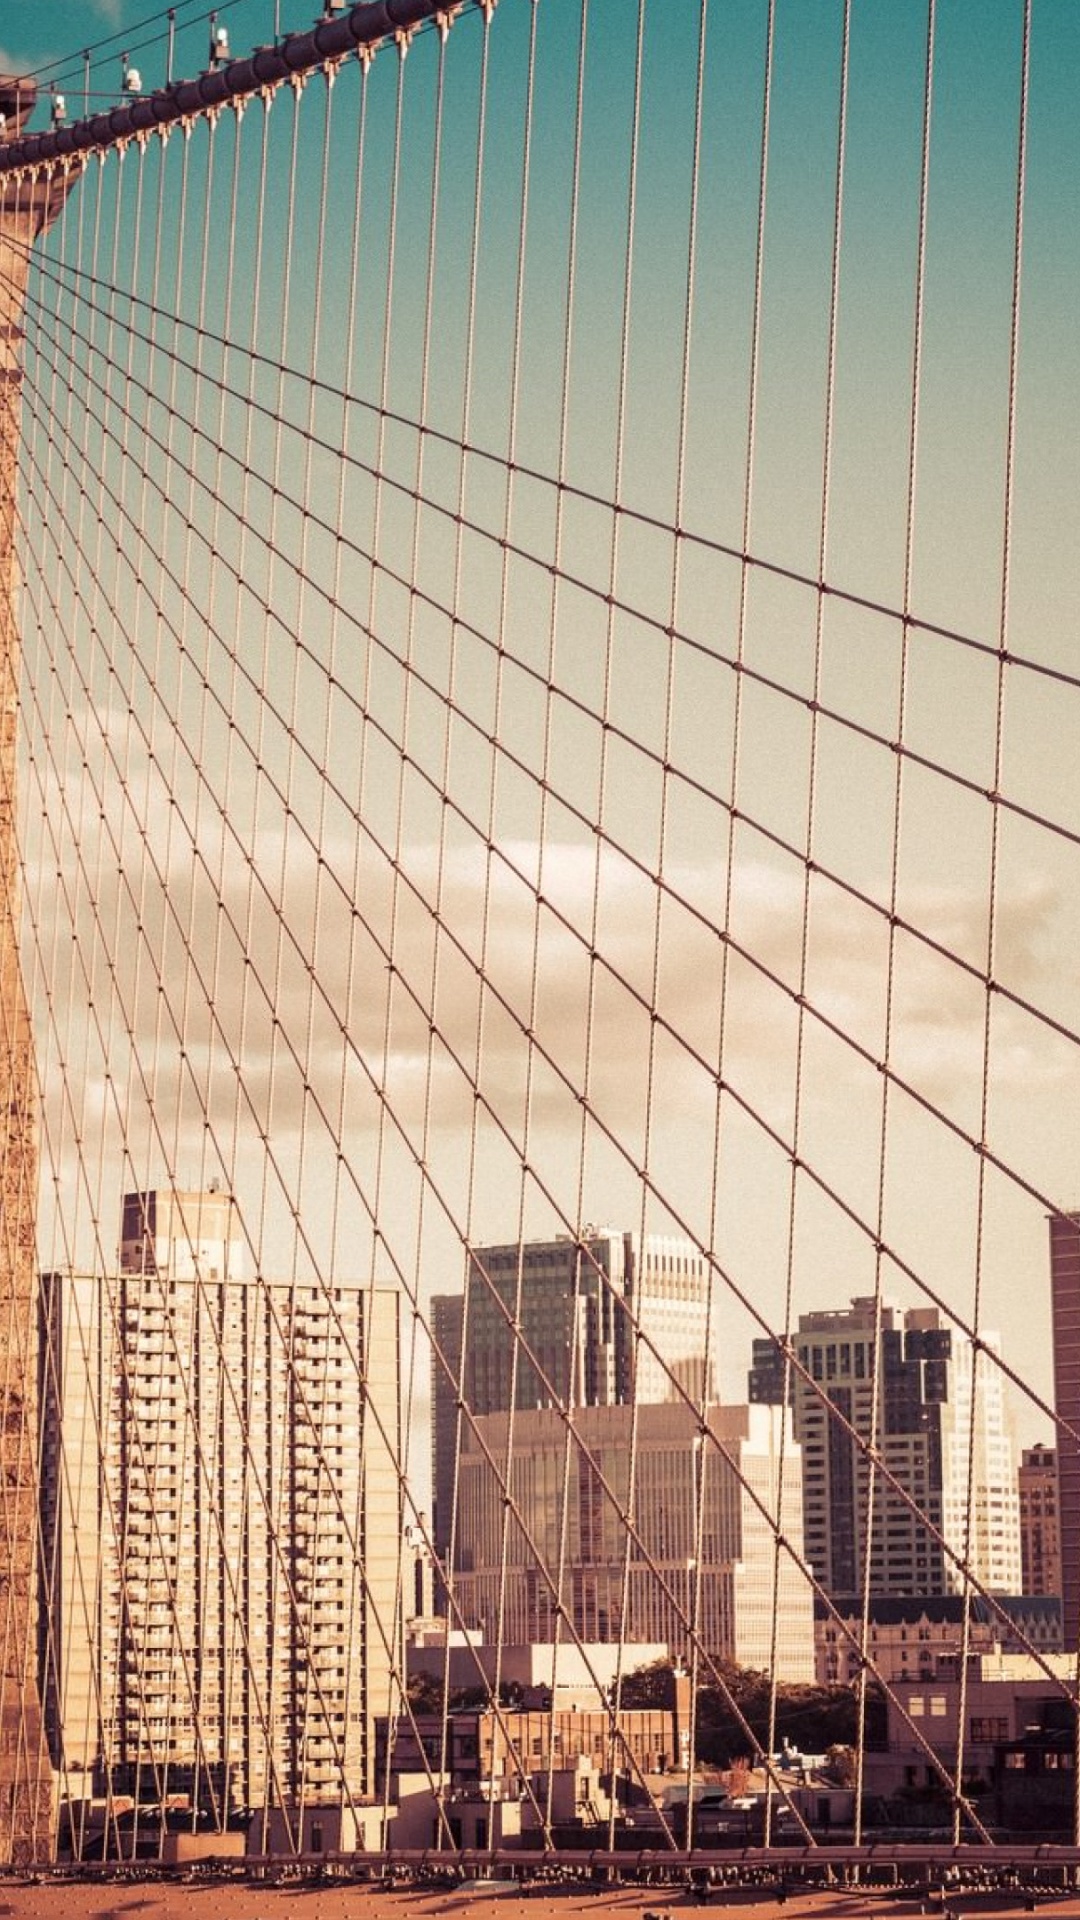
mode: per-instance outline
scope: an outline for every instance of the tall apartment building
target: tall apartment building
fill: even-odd
[[[552,1641],[567,1623],[583,1642],[664,1642],[679,1660],[690,1660],[695,1639],[709,1656],[775,1672],[784,1680],[811,1681],[814,1674],[813,1602],[808,1582],[788,1554],[776,1553],[775,1532],[799,1540],[802,1511],[801,1460],[786,1411],[778,1407],[710,1407],[705,1417],[710,1439],[702,1441],[699,1416],[684,1404],[586,1406],[565,1415],[551,1408],[485,1415],[463,1434],[453,1584],[455,1601],[466,1624],[510,1645]],[[506,1504],[502,1476],[508,1464],[511,1505]]]
[[[1039,1445],[1023,1450],[1017,1476],[1021,1533],[1022,1589],[1025,1596],[1060,1596],[1062,1572],[1058,1510],[1058,1476],[1057,1453],[1053,1447]]]
[[[713,1396],[712,1330],[709,1321],[711,1273],[706,1259],[690,1241],[591,1226],[580,1237],[478,1248],[470,1257],[463,1294],[437,1296],[432,1303],[432,1328],[437,1347],[433,1367],[434,1535],[441,1554],[449,1547],[460,1399],[477,1416],[560,1404],[577,1408],[680,1401],[685,1393],[697,1406]]]
[[[400,1656],[399,1332],[397,1294],[351,1282],[316,1288],[246,1274],[236,1204],[222,1193],[152,1192],[125,1197],[119,1273],[43,1276],[43,1617],[50,1625],[42,1654],[47,1734],[69,1808],[121,1792],[155,1804],[177,1794],[219,1819],[231,1808],[362,1798],[374,1791],[374,1718],[393,1709]]]
[[[1080,1440],[1072,1436],[1080,1433],[1080,1212],[1054,1214],[1049,1221],[1055,1411],[1061,1423],[1057,1433],[1058,1489],[1064,1647],[1075,1652],[1080,1642]]]
[[[806,1557],[828,1593],[845,1596],[861,1592],[869,1553],[869,1590],[876,1594],[940,1594],[960,1590],[964,1579],[952,1555],[969,1554],[972,1573],[983,1586],[998,1592],[1017,1594],[1021,1577],[1018,1497],[1003,1379],[987,1352],[977,1356],[932,1307],[908,1310],[882,1304],[878,1329],[873,1298],[858,1298],[848,1310],[814,1312],[801,1316],[792,1344],[805,1375],[792,1369],[790,1387],[796,1434],[803,1448]],[[779,1403],[784,1397],[784,1364],[772,1341],[755,1340],[749,1384],[750,1401]],[[876,1441],[884,1465],[897,1484],[872,1471],[862,1445],[873,1437],[875,1393],[877,1397]],[[996,1334],[983,1334],[990,1356],[999,1348]]]

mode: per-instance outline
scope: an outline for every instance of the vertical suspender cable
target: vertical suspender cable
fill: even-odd
[[[805,1077],[806,1001],[809,984],[810,934],[814,889],[813,867],[819,748],[819,719],[825,632],[825,594],[819,591],[815,606],[813,696],[810,707],[805,831],[793,1097],[792,1150],[788,1200],[784,1319],[785,1339],[790,1342],[793,1310]],[[823,583],[828,578],[828,538],[834,444],[836,367],[842,246],[851,19],[850,0],[843,0],[841,34],[834,189],[817,557],[818,578]],[[776,1738],[777,1677],[774,1665],[770,1689],[768,1748],[773,1752]],[[778,1526],[783,1502],[786,1455],[785,1435],[782,1431],[778,1484]],[[772,1789],[766,1796],[765,1844],[772,1843]],[[774,1606],[779,1593],[781,1544],[778,1536],[774,1557]]]
[[[998,895],[1006,693],[1008,681],[1016,463],[1016,433],[1022,297],[1025,196],[1027,172],[1032,0],[1023,0],[1017,128],[1017,142],[1004,461],[1004,488],[999,596],[992,783],[989,791],[990,819],[979,1131],[980,1150],[988,1147],[991,1117],[991,1078],[995,1021],[994,990],[1000,919]],[[966,1749],[969,1651],[971,1638],[972,1562],[983,1550],[991,1558],[993,1522],[985,1479],[989,1464],[985,1458],[978,1462],[978,1394],[984,1369],[981,1333],[987,1169],[985,1150],[978,1155],[967,1449],[966,1509],[964,1532],[963,1622],[958,1691],[956,1769],[953,1833],[957,1844],[962,1833],[961,1798]],[[984,1477],[985,1543],[979,1542],[979,1470]],[[1080,1784],[1076,1786],[1074,1804],[1074,1837],[1080,1844]],[[979,1570],[982,1579],[993,1581],[989,1565]]]
[[[918,213],[908,430],[900,652],[896,739],[902,745],[906,739],[911,611],[914,569],[925,298],[926,252],[937,0],[927,0],[918,201]],[[896,1011],[896,963],[905,759],[898,751],[895,762],[890,851],[889,910],[883,1029],[883,1059],[891,1062]],[[861,1572],[861,1611],[856,1688],[856,1733],[853,1842],[860,1845],[862,1832],[872,1593],[870,1553],[865,1551]],[[888,1192],[891,1086],[887,1074],[882,1081],[874,1267],[873,1352],[877,1356],[881,1347],[885,1236]],[[871,1462],[877,1447],[880,1425],[879,1368],[874,1360],[869,1436]],[[867,1545],[876,1489],[872,1469],[868,1474],[868,1512]]]

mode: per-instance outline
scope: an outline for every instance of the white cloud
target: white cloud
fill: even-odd
[[[476,1065],[485,1098],[519,1126],[532,1064],[532,1122],[565,1123],[588,1065],[591,1101],[613,1126],[642,1124],[654,974],[663,1058],[652,1087],[657,1119],[690,1126],[713,1111],[726,957],[718,929],[725,879],[719,860],[667,870],[667,897],[626,860],[605,851],[598,874],[590,845],[509,843],[489,861],[483,847],[405,846],[399,879],[370,848],[360,860],[357,911],[353,911],[354,844],[324,840],[320,861],[297,829],[261,832],[257,878],[203,802],[197,859],[158,770],[133,750],[125,715],[117,717],[90,770],[124,867],[101,825],[65,842],[62,887],[47,890],[38,938],[50,961],[54,1004],[79,1012],[85,991],[103,996],[112,1052],[143,1059],[157,1100],[235,1104],[239,1079],[248,1115],[287,1131],[315,1101],[336,1115],[344,1092],[372,1115],[381,1090],[413,1128],[427,1110],[443,1129],[470,1121]],[[907,899],[904,911],[944,953],[901,932],[896,939],[891,1052],[898,1071],[929,1099],[947,1104],[981,1073],[984,989],[945,955],[978,949],[984,904],[939,888]],[[804,881],[797,869],[756,863],[736,871],[723,1029],[726,1077],[767,1101],[771,1079],[788,1077],[803,927]],[[886,920],[834,886],[815,883],[810,898],[807,1001],[876,1059],[884,1046]],[[1036,878],[998,903],[999,976],[1037,992],[1040,948],[1051,936],[1060,905],[1054,889]],[[1060,1075],[1061,1051],[1042,1047],[1039,1023],[997,1000],[993,1068],[998,1090]],[[823,1100],[844,1098],[845,1051],[835,1047],[832,1082],[810,1091]],[[714,922],[679,902],[715,901]],[[67,1052],[94,1073],[94,1046]],[[589,960],[596,902],[598,964]],[[125,768],[122,794],[109,755]]]

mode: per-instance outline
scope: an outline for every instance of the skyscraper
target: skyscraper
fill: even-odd
[[[776,1552],[776,1531],[797,1543],[802,1533],[802,1460],[790,1430],[790,1414],[778,1407],[710,1407],[703,1417],[685,1404],[588,1406],[564,1415],[552,1407],[482,1416],[463,1435],[453,1582],[455,1603],[466,1624],[512,1645],[550,1641],[568,1628],[584,1642],[632,1641],[668,1644],[677,1659],[691,1661],[695,1642],[711,1658],[774,1671],[785,1681],[811,1681],[814,1674],[813,1614],[810,1584],[789,1554]],[[503,1469],[508,1462],[510,1503],[504,1498]]]
[[[1061,1423],[1057,1435],[1059,1518],[1062,1576],[1062,1624],[1065,1650],[1074,1652],[1080,1642],[1080,1440],[1074,1437],[1080,1430],[1080,1212],[1054,1214],[1049,1221],[1055,1411]]]
[[[392,1710],[398,1672],[400,1538],[398,1301],[395,1293],[350,1282],[321,1287],[248,1276],[236,1203],[221,1193],[148,1192],[125,1197],[119,1274],[48,1274],[43,1281],[44,1356],[43,1582],[52,1635],[44,1649],[46,1724],[64,1799],[72,1807],[120,1792],[154,1804],[179,1795],[217,1824],[233,1808],[367,1796],[374,1787],[373,1718]]]
[[[1021,1536],[1023,1592],[1025,1596],[1060,1596],[1062,1571],[1059,1530],[1057,1453],[1053,1447],[1037,1446],[1023,1450],[1018,1476]]]
[[[932,1307],[908,1311],[860,1297],[847,1309],[801,1315],[793,1344],[802,1370],[789,1377],[796,1434],[804,1450],[805,1551],[816,1575],[830,1594],[847,1597],[861,1592],[869,1553],[869,1590],[876,1594],[939,1594],[960,1590],[964,1577],[954,1557],[968,1555],[972,1574],[987,1589],[1016,1594],[1020,1581],[1019,1515],[1012,1447],[1002,1375],[993,1362],[998,1336],[984,1331],[977,1363],[970,1342],[959,1337]],[[755,1339],[749,1385],[750,1400],[778,1403],[783,1398],[785,1368],[773,1342]],[[873,1438],[891,1478],[872,1473],[865,1445]]]
[[[458,1398],[476,1415],[557,1405],[583,1407],[673,1402],[685,1395],[697,1406],[713,1396],[710,1266],[696,1246],[676,1238],[587,1226],[579,1237],[477,1248],[469,1260],[464,1293],[434,1298],[431,1321],[438,1349],[433,1364],[434,1534],[441,1554],[449,1547],[459,1421]]]

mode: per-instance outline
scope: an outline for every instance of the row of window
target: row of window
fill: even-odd
[[[807,1365],[814,1381],[854,1375],[858,1379],[870,1377],[872,1371],[870,1363],[872,1344],[860,1342],[845,1342],[838,1345],[799,1347],[799,1357],[803,1364]]]

